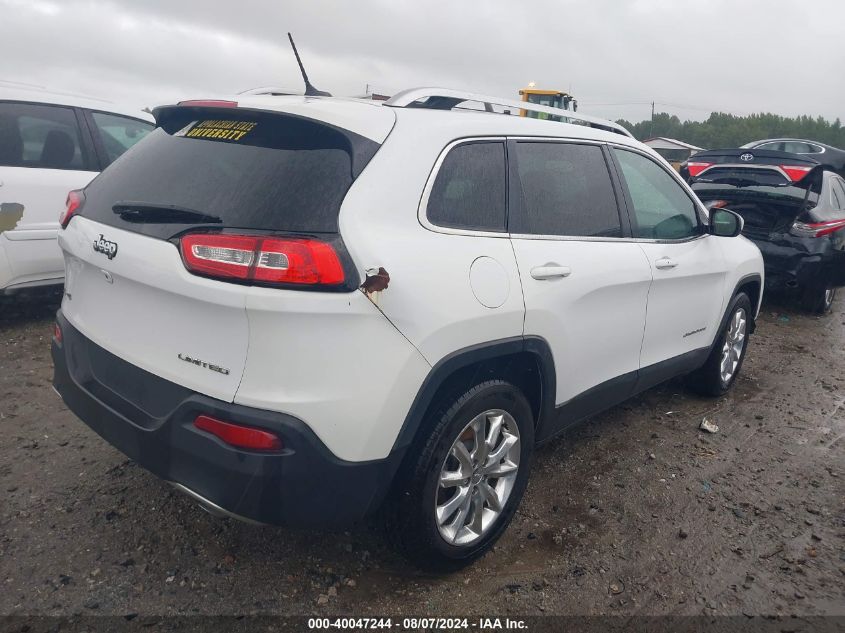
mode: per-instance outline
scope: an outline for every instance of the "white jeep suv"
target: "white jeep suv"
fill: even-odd
[[[449,569],[468,563],[489,549],[510,522],[525,488],[535,446],[587,417],[674,376],[688,373],[691,387],[714,396],[728,391],[740,370],[761,297],[763,267],[759,250],[739,234],[742,219],[725,209],[707,211],[663,159],[615,124],[546,107],[435,89],[415,89],[380,104],[333,98],[246,96],[236,102],[188,102],[156,109],[157,128],[80,192],[72,192],[59,238],[66,260],[66,291],[54,334],[55,387],[73,412],[126,455],[218,513],[272,524],[345,524],[383,509],[403,552],[425,568]],[[570,123],[504,114],[529,108]],[[481,102],[488,112],[467,111],[467,102]]]
[[[39,89],[0,81],[0,295],[47,286],[61,286],[64,273],[64,261],[57,243],[59,211],[63,208],[68,191],[84,187],[104,168],[153,129],[153,118],[145,112],[115,105],[106,101]]]

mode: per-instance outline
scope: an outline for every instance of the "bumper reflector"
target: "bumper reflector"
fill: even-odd
[[[206,415],[199,415],[194,422],[195,427],[216,436],[224,442],[235,447],[258,451],[278,451],[283,449],[283,444],[280,438],[272,433],[261,429],[225,422]]]

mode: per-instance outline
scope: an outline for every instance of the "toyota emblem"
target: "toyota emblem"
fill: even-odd
[[[745,153],[740,156],[740,160],[747,162],[752,161],[754,158],[753,154],[749,153]]]

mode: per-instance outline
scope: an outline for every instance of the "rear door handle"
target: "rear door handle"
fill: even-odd
[[[677,266],[677,262],[668,257],[663,257],[655,261],[655,267],[662,270],[675,268]]]
[[[571,270],[569,267],[550,264],[543,266],[535,267],[530,270],[531,277],[537,280],[545,280],[549,279],[567,277],[571,274]]]

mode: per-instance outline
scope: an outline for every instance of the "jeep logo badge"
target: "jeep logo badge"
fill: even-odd
[[[740,156],[740,160],[741,160],[745,162],[749,162],[753,160],[754,158],[753,154],[749,153],[745,153],[741,155]]]
[[[103,234],[100,234],[100,237],[93,242],[93,249],[98,252],[105,254],[108,258],[110,260],[115,257],[118,250],[118,245],[114,242],[104,239]]]

